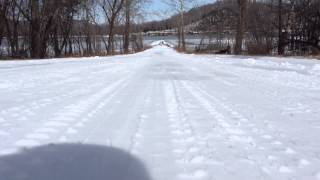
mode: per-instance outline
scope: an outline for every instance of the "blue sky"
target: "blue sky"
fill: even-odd
[[[167,0],[150,0],[150,2],[145,5],[145,10],[148,14],[145,18],[145,20],[149,21],[152,20],[160,20],[166,18],[170,16],[174,13],[167,5],[165,2]],[[201,5],[211,3],[212,3],[216,0],[194,0],[191,6],[194,5]]]

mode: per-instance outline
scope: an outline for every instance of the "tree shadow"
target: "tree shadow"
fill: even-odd
[[[24,150],[16,154],[8,155],[0,157],[0,179],[3,180],[151,180],[150,176],[142,162],[128,153],[116,148],[95,145],[73,144],[53,144]]]

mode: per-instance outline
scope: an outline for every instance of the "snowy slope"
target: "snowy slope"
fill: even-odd
[[[167,47],[156,46],[151,49],[135,55],[110,57],[104,58],[0,62],[0,180],[89,180],[111,179],[196,180],[235,180],[242,179],[249,180],[266,179],[283,180],[290,179],[305,180],[320,179],[320,65],[317,61],[298,59],[228,56],[204,56],[179,54]]]

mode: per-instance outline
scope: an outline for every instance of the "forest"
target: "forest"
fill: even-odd
[[[148,21],[144,18],[146,15],[144,9],[148,7],[148,0],[0,0],[0,59],[13,58],[38,58],[80,56],[87,56],[124,54],[137,52],[147,48],[143,38],[149,32],[170,30],[177,38],[177,48],[181,51],[187,51],[189,42],[186,36],[192,34],[197,34],[201,39],[190,51],[202,53],[221,53],[259,55],[299,55],[303,56],[318,55],[320,51],[320,0],[218,0],[203,6],[188,6],[190,0],[171,0],[167,2],[176,13],[170,18],[158,21]]]

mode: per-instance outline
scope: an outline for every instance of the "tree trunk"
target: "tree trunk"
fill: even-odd
[[[114,24],[114,20],[111,20],[110,24],[109,25],[109,32],[108,43],[107,54],[109,55],[113,55],[114,53],[114,46],[113,48],[114,44],[113,43],[114,39],[113,34]]]
[[[5,28],[5,15],[3,14],[4,12],[3,13],[1,8],[0,17],[0,47],[2,43],[2,40]]]
[[[131,8],[131,0],[125,0],[125,24],[124,41],[123,47],[124,49],[124,53],[127,54],[129,53],[130,35],[131,18],[130,16],[131,10],[130,12]]]
[[[114,29],[115,23],[118,17],[118,15],[121,10],[122,9],[125,2],[125,0],[115,0],[111,1],[104,1],[103,5],[102,3],[102,8],[107,18],[109,25],[108,23],[109,35],[108,40],[107,53],[108,55],[113,54],[114,54],[115,51],[114,46]]]
[[[181,40],[181,24],[180,21],[177,29],[178,35],[178,48],[181,49],[181,43],[182,45]]]
[[[180,23],[181,30],[180,28],[181,32],[181,37],[182,51],[185,51],[186,50],[185,37],[184,21],[184,6],[183,2],[184,4],[183,0],[180,0],[180,17],[181,19],[180,21],[181,25]]]
[[[279,55],[283,55],[284,53],[283,41],[282,22],[282,0],[279,0],[278,3],[278,37],[279,35],[278,40],[278,53]]]
[[[186,49],[185,36],[184,21],[184,17],[183,12],[181,16],[182,21],[181,26],[181,36],[182,50],[185,51]]]
[[[55,56],[56,57],[61,57],[62,51],[62,49],[60,49],[59,38],[57,27],[57,25],[56,25],[53,30],[53,45]]]
[[[6,25],[6,19],[8,7],[9,6],[8,4],[8,0],[3,0],[2,2],[1,0],[0,9],[0,45],[1,47],[3,36],[4,38],[4,34]]]
[[[30,31],[30,41],[31,57],[34,58],[40,58],[40,29],[39,4],[39,0],[31,0],[31,12]]]
[[[246,24],[246,18],[247,4],[247,0],[238,0],[239,12],[237,28],[236,37],[235,50],[235,54],[239,55],[240,54],[242,53],[242,48],[243,40]]]

